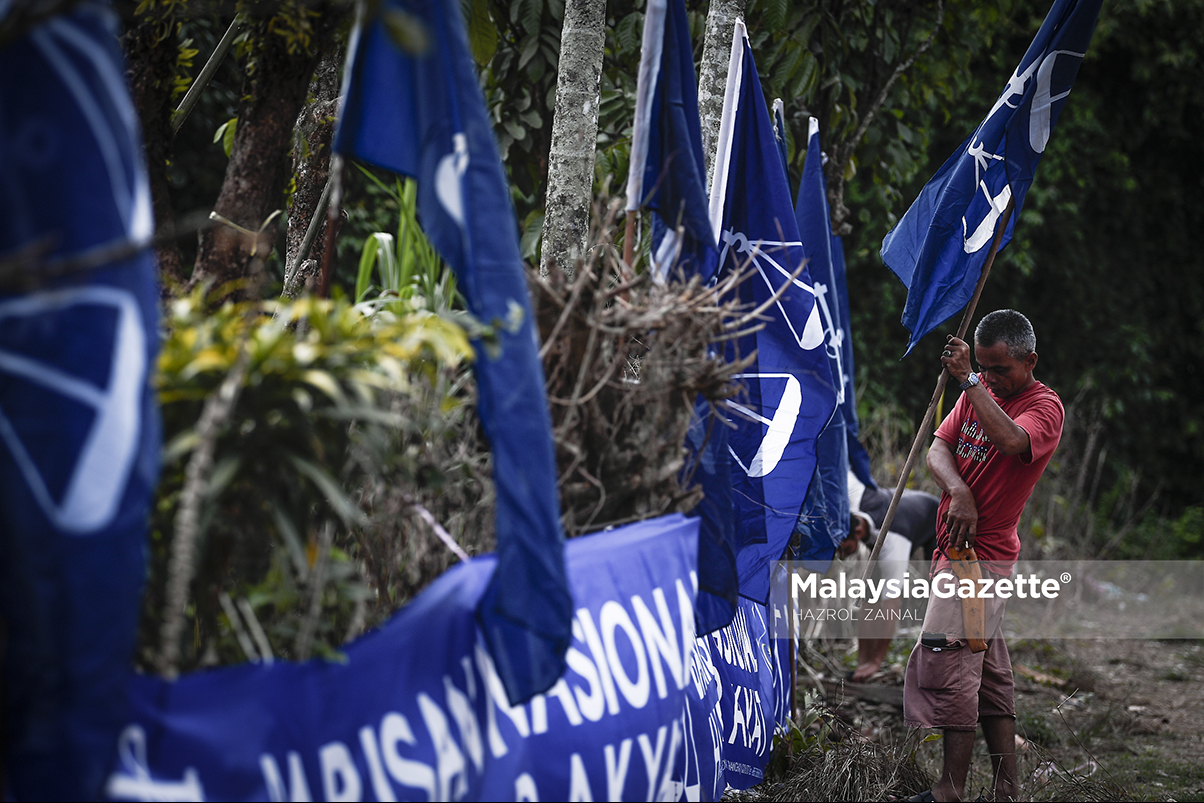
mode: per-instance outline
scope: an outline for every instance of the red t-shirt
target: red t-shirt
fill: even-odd
[[[981,561],[999,561],[1010,572],[1020,552],[1017,524],[1025,505],[1057,446],[1062,432],[1064,410],[1058,395],[1041,382],[1035,382],[1030,388],[1008,399],[994,398],[1001,408],[1030,438],[1030,454],[1003,455],[994,447],[981,429],[976,412],[964,392],[934,435],[952,446],[958,471],[971,490],[977,507],[976,552]],[[951,504],[951,497],[945,492],[941,497],[938,513],[937,539],[939,552],[943,553],[950,545],[944,518]]]

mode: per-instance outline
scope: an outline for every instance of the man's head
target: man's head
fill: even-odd
[[[836,555],[841,558],[845,558],[856,552],[859,546],[870,534],[869,520],[861,513],[852,512],[850,516],[849,535],[838,545]]]
[[[983,381],[998,398],[1005,398],[1016,395],[1031,386],[1034,381],[1033,372],[1038,359],[1035,334],[1031,324],[1024,315],[1014,310],[1006,309],[989,313],[980,322],[975,331],[974,345],[975,357]]]

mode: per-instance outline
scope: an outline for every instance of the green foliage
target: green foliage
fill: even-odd
[[[213,136],[213,143],[221,143],[223,151],[227,159],[230,158],[237,130],[238,120],[237,116],[228,120],[216,129]]]
[[[416,490],[441,483],[439,471],[421,461],[398,460],[412,440],[422,443],[458,405],[445,377],[459,373],[473,354],[464,330],[448,319],[420,309],[369,318],[345,301],[302,300],[289,304],[225,305],[212,311],[199,291],[171,303],[157,377],[164,430],[164,468],[152,519],[152,563],[146,606],[142,659],[148,662],[156,638],[174,517],[184,480],[184,468],[200,437],[195,428],[203,402],[227,376],[241,349],[249,350],[250,366],[238,404],[217,439],[213,470],[202,510],[203,554],[193,593],[193,641],[184,651],[186,665],[241,661],[238,624],[228,613],[247,604],[264,632],[275,656],[294,656],[311,650],[332,655],[357,620],[362,628],[371,596],[361,567],[372,558],[363,547],[374,483],[397,482]],[[421,400],[418,414],[403,414],[405,399]]]
[[[394,305],[395,300],[415,301],[432,312],[446,312],[451,310],[456,300],[455,275],[442,261],[420,228],[417,217],[417,183],[411,179],[395,178],[391,187],[369,171],[360,167],[360,172],[396,203],[398,210],[397,236],[383,232],[374,232],[365,239],[361,253],[355,287],[355,300],[374,311]],[[374,271],[378,278],[378,284],[371,284]],[[376,296],[370,299],[369,295],[374,292]]]

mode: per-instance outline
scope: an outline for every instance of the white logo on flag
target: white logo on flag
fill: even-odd
[[[982,249],[992,238],[996,224],[1013,195],[1009,184],[1003,187],[994,195],[983,178],[993,162],[1005,162],[1005,154],[989,152],[979,136],[990,121],[1002,109],[1016,110],[1022,102],[1035,75],[1036,83],[1029,116],[1028,137],[1031,150],[1038,154],[1043,153],[1051,133],[1053,104],[1067,97],[1071,90],[1070,84],[1053,88],[1054,70],[1059,56],[1081,60],[1085,53],[1057,50],[1036,59],[1022,72],[1014,72],[1004,90],[980,125],[966,152],[975,162],[976,182],[988,205],[985,216],[973,228],[963,215],[963,245],[965,253],[972,254]]]
[[[144,332],[137,307],[130,293],[101,285],[29,294],[0,304],[0,320],[54,313],[76,306],[109,306],[118,313],[107,385],[103,390],[55,365],[44,363],[15,352],[0,350],[0,372],[22,378],[92,408],[96,414],[60,501],[54,500],[34,461],[9,420],[0,409],[0,439],[7,446],[39,506],[54,525],[66,533],[84,535],[105,527],[115,516],[136,454],[140,421],[141,392],[146,365]]]
[[[802,405],[802,388],[796,376],[786,373],[753,373],[736,375],[740,378],[763,380],[779,380],[782,385],[782,394],[771,419],[729,400],[726,405],[750,419],[767,426],[756,453],[746,464],[729,445],[729,452],[749,477],[764,477],[777,467],[791,439]],[[802,249],[802,242],[764,241],[751,242],[745,234],[729,230],[722,233],[724,250],[720,257],[721,265],[726,258],[727,248],[734,248],[737,254],[745,254],[770,292],[774,294],[785,280],[817,297],[818,292],[805,282],[795,277],[769,251],[785,254],[788,248]],[[812,303],[805,323],[793,320],[779,299],[774,303],[781,321],[787,327],[800,349],[809,351],[824,344],[826,331],[820,315],[819,303]],[[765,392],[767,383],[762,382],[761,391]]]

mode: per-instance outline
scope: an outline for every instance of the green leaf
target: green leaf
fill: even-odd
[[[518,67],[521,70],[526,67],[527,63],[533,58],[538,51],[540,42],[538,35],[533,35],[528,37],[520,56]]]
[[[371,236],[364,241],[359,262],[355,291],[355,298],[357,303],[363,300],[367,293],[380,246],[380,242],[375,236]]]
[[[238,122],[238,118],[234,116],[217,128],[214,135],[213,142],[216,143],[221,142],[225,154],[228,159],[231,155]]]
[[[367,520],[366,516],[350,498],[343,491],[336,480],[322,467],[295,455],[290,455],[289,459],[294,468],[310,480],[319,490],[336,513],[346,526],[362,526]]]
[[[488,0],[463,0],[464,15],[467,27],[467,35],[471,51],[478,67],[483,68],[487,66],[497,51],[498,45],[497,29],[488,11]]]
[[[522,23],[527,34],[533,36],[539,32],[543,6],[543,0],[520,0],[519,5],[521,7]]]

